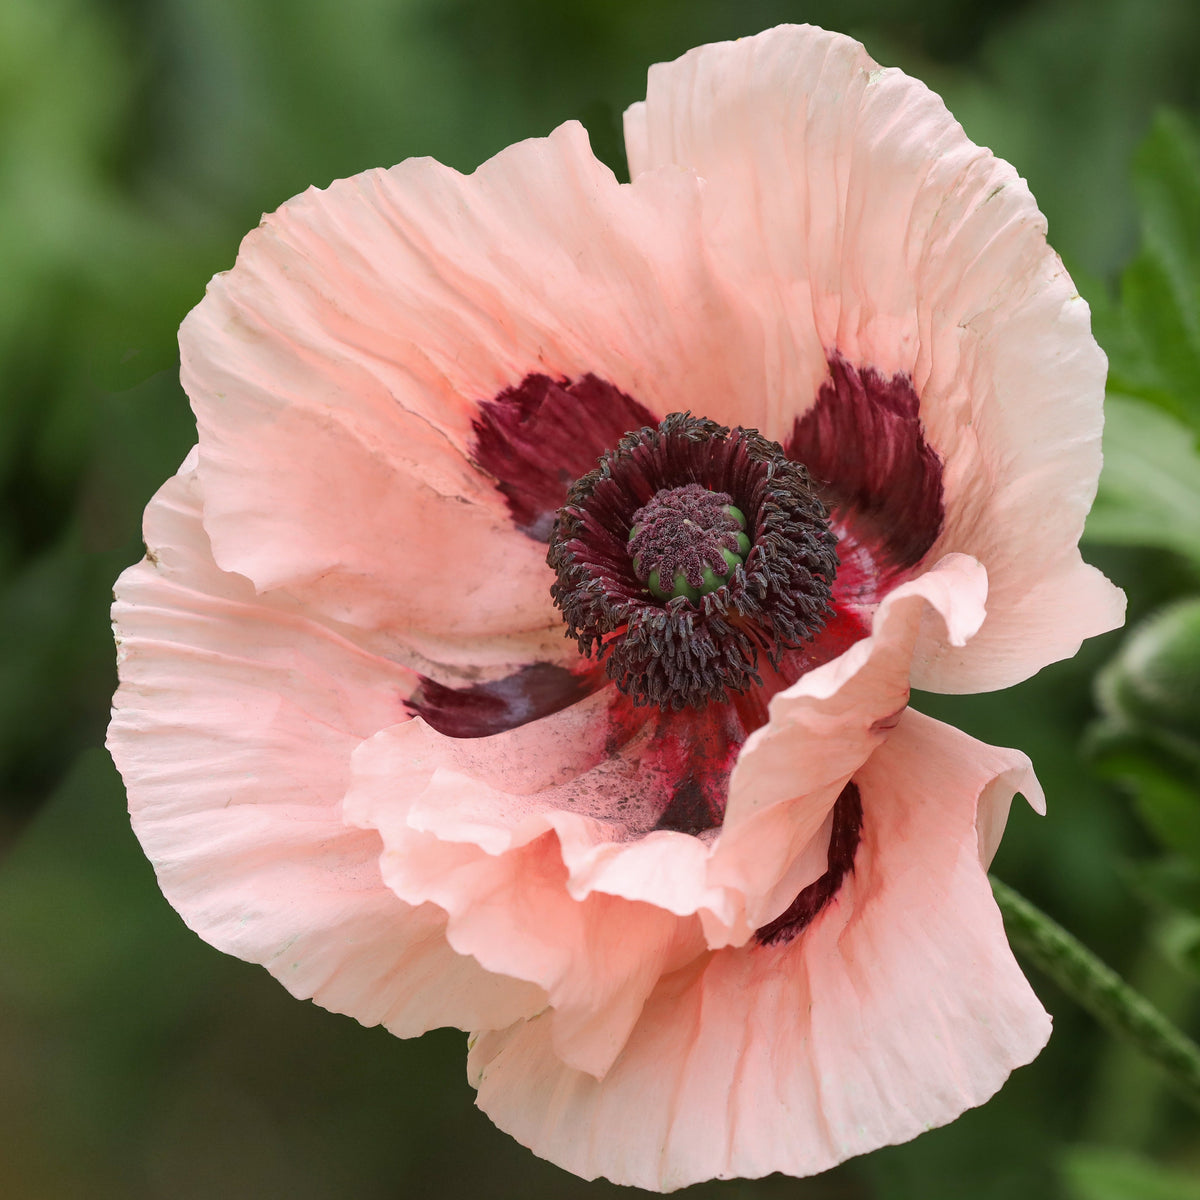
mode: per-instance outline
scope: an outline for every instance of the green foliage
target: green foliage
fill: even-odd
[[[1132,889],[1149,903],[1154,903],[1200,917],[1200,866],[1184,856],[1166,856],[1160,859],[1130,865],[1125,873]]]
[[[1110,767],[1113,777],[1128,783],[1135,793],[1137,810],[1165,847],[1200,863],[1200,797],[1193,783],[1160,764],[1151,754],[1116,756]]]
[[[1086,537],[1094,543],[1153,546],[1184,555],[1200,575],[1200,459],[1192,431],[1170,412],[1110,391],[1107,401],[1104,441],[1105,464],[1099,493],[1087,522]]]
[[[1146,400],[1173,414],[1200,437],[1200,148],[1194,131],[1178,113],[1160,112],[1136,159],[1135,175],[1141,215],[1142,249],[1124,273],[1121,286],[1122,328],[1112,345],[1112,388]]]
[[[1087,537],[1095,542],[1154,545],[1185,555],[1200,575],[1200,146],[1191,125],[1176,112],[1161,111],[1136,156],[1134,173],[1141,221],[1142,246],[1121,277],[1120,304],[1110,305],[1100,299],[1095,312],[1097,332],[1111,359],[1105,440],[1105,470],[1096,504],[1087,526]]]
[[[1178,762],[1185,771],[1190,768],[1200,784],[1200,598],[1186,598],[1144,620],[1124,642],[1116,658],[1097,676],[1096,695],[1115,741],[1121,733],[1147,739]]]
[[[1200,977],[1200,919],[1186,914],[1177,914],[1164,925],[1160,936],[1165,955],[1181,969],[1194,975]]]
[[[1105,448],[1106,467],[1087,533],[1092,541],[1158,546],[1181,554],[1200,573],[1200,232],[1200,152],[1194,132],[1180,115],[1160,112],[1136,159],[1135,172],[1142,227],[1142,246],[1122,277],[1119,306],[1101,307],[1099,323],[1112,359]],[[1092,729],[1089,741],[1101,769],[1130,788],[1142,819],[1164,846],[1200,864],[1200,598],[1183,598],[1135,627],[1097,682],[1097,700],[1105,718]]]
[[[1145,903],[1159,914],[1158,942],[1166,959],[1178,968],[1195,976],[1200,976],[1200,865],[1195,858],[1173,853],[1160,859],[1130,864],[1124,874],[1128,886]],[[1158,823],[1170,830],[1173,823],[1160,817]],[[1154,813],[1143,812],[1148,823],[1154,824]]]
[[[1098,1148],[1080,1147],[1071,1151],[1064,1160],[1063,1175],[1069,1200],[1200,1200],[1200,1178],[1194,1173],[1164,1168],[1145,1158],[1128,1153]]]
[[[1136,156],[1135,171],[1143,245],[1122,276],[1119,305],[1100,307],[1098,324],[1112,357],[1104,474],[1087,532],[1091,541],[1158,546],[1182,555],[1200,575],[1200,209],[1200,151],[1194,131],[1179,114],[1161,112]],[[1183,893],[1180,862],[1200,870],[1200,598],[1185,596],[1136,626],[1096,682],[1096,696],[1104,718],[1090,731],[1089,744],[1099,768],[1129,788],[1138,814],[1160,843],[1178,856],[1170,889],[1164,872],[1146,868],[1141,879],[1169,909]],[[1189,921],[1175,921],[1180,962],[1192,963]]]
[[[1193,0],[1162,0],[1150,21],[1138,0],[975,3],[971,0],[667,0],[569,4],[541,0],[3,0],[0,18],[0,488],[9,520],[0,538],[0,838],[9,848],[0,878],[0,1195],[69,1198],[388,1198],[398,1195],[591,1197],[634,1193],[574,1180],[534,1160],[473,1112],[455,1034],[405,1044],[293,1000],[261,971],[208,951],[169,911],[129,830],[117,779],[98,750],[114,676],[106,611],[112,579],[139,556],[139,513],[154,488],[174,470],[196,435],[175,375],[175,327],[263,212],[311,184],[425,153],[466,171],[508,143],[582,117],[599,155],[621,172],[620,112],[643,93],[646,66],[705,40],[739,36],[783,20],[810,20],[862,36],[875,54],[931,81],[969,130],[1028,174],[1061,252],[1099,276],[1127,257],[1132,207],[1125,160],[1156,102],[1195,103],[1198,9]],[[1120,546],[1109,566],[1140,612],[1172,589],[1178,560],[1200,564],[1200,470],[1193,452],[1197,342],[1195,151],[1183,118],[1164,118],[1138,163],[1146,244],[1100,332],[1122,394],[1110,407],[1103,488],[1088,529],[1093,545]],[[1145,940],[1143,920],[1113,884],[1113,857],[1140,838],[1128,811],[1141,812],[1186,865],[1182,784],[1159,742],[1143,739],[1108,764],[1142,796],[1132,810],[1083,771],[1075,743],[1090,714],[1089,677],[1102,648],[1048,670],[1016,692],[920,703],[987,740],[1030,750],[1052,801],[1050,822],[1014,812],[1001,866],[1119,964]],[[1052,1046],[993,1102],[945,1129],[803,1184],[779,1179],[696,1188],[696,1197],[805,1196],[815,1200],[991,1200],[1052,1195],[1057,1146],[1079,1137],[1092,1032],[1069,1008],[1058,1008]],[[1194,915],[1194,876],[1152,860],[1155,903],[1164,914]]]
[[[1129,889],[1149,906],[1145,966],[1162,991],[1159,1000],[1184,1021],[1195,1001],[1200,957],[1200,597],[1195,594],[1200,568],[1200,160],[1196,134],[1180,114],[1160,112],[1136,157],[1134,172],[1143,244],[1122,276],[1118,303],[1095,305],[1096,329],[1110,356],[1104,475],[1086,533],[1090,542],[1159,548],[1177,556],[1187,569],[1174,576],[1176,587],[1150,590],[1136,577],[1130,581],[1131,609],[1140,616],[1111,662],[1097,676],[1094,693],[1103,717],[1089,730],[1087,745],[1098,771],[1122,784],[1132,799],[1132,809],[1165,854],[1128,865],[1124,873]],[[1063,1177],[1071,1200],[1193,1200],[1200,1195],[1199,1180],[1117,1151],[1078,1149],[1065,1158]],[[1116,1082],[1130,1066],[1115,1056],[1108,1076]],[[1143,1122],[1138,1142],[1160,1135],[1152,1122]],[[1146,601],[1169,603],[1144,617]],[[1123,1098],[1113,1094],[1109,1111],[1119,1109]]]

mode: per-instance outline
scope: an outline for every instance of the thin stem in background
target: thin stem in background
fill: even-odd
[[[1200,1111],[1200,1047],[1067,931],[993,875],[990,880],[1012,946],[1053,980],[1109,1031],[1128,1040],[1164,1070],[1180,1096]]]

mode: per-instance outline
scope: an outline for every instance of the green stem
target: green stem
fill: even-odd
[[[1164,1070],[1181,1097],[1200,1110],[1200,1047],[1063,928],[994,876],[989,878],[1013,947],[1046,974],[1108,1030],[1127,1039]]]

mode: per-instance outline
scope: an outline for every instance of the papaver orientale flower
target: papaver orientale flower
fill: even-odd
[[[293,993],[406,1037],[443,1024],[470,1031],[469,1073],[485,1113],[536,1152],[581,1175],[666,1190],[711,1177],[807,1174],[945,1122],[987,1098],[1046,1042],[1050,1022],[1013,960],[984,874],[1016,792],[1043,803],[1025,755],[985,745],[908,707],[910,686],[957,694],[1010,686],[1122,620],[1122,596],[1078,555],[1077,542],[1097,483],[1105,361],[1029,191],[1010,166],[970,142],[936,96],[841,35],[785,26],[652,68],[647,99],[625,114],[632,184],[618,185],[575,122],[504,150],[468,177],[423,158],[305,192],[265,219],[181,328],[182,377],[198,420],[199,444],[146,510],[147,559],[121,576],[115,609],[121,679],[110,736],[139,836],[169,900],[203,939],[268,969]]]

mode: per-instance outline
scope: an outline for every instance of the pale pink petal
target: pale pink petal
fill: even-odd
[[[637,812],[618,813],[606,767],[629,770],[604,750],[604,722],[586,708],[604,705],[604,697],[593,697],[573,709],[490,738],[462,740],[444,737],[417,720],[381,732],[356,750],[353,783],[346,800],[347,819],[378,832],[385,848],[380,862],[384,878],[397,895],[411,904],[434,903],[447,913],[449,944],[491,970],[535,983],[550,999],[557,1052],[579,1069],[602,1075],[622,1045],[658,977],[704,949],[697,920],[680,920],[711,896],[704,882],[706,847],[699,839],[666,831],[631,840],[625,821],[638,821]],[[619,894],[624,883],[634,896]]]
[[[206,523],[218,563],[251,579],[259,589],[283,588],[324,614],[382,633],[436,664],[506,664],[563,652],[561,622],[551,603],[544,545],[514,530],[496,482],[468,462],[478,406],[532,373],[575,379],[592,372],[659,413],[689,407],[718,419],[744,417],[763,390],[732,307],[699,252],[699,183],[690,173],[669,169],[624,187],[592,156],[583,128],[572,122],[545,138],[513,145],[467,177],[426,158],[310,190],[286,204],[244,240],[235,268],[216,279],[181,331],[183,377],[199,422]]]
[[[724,827],[716,845],[708,875],[710,884],[736,889],[747,896],[749,929],[763,926],[786,908],[798,891],[824,872],[828,828],[822,829],[843,786],[886,738],[908,703],[912,661],[923,631],[936,624],[949,644],[965,644],[984,621],[988,579],[980,564],[964,555],[951,555],[921,576],[892,590],[874,615],[871,634],[836,659],[803,675],[793,686],[771,699],[768,723],[748,738],[732,774]],[[713,924],[706,923],[711,945],[723,944]],[[734,929],[727,935],[734,944],[744,939],[745,933]],[[808,849],[815,841],[823,852],[815,855]]]
[[[648,98],[626,116],[633,184],[618,186],[575,123],[502,152],[469,177],[424,159],[307,191],[265,219],[181,330],[183,378],[197,415],[201,446],[147,510],[147,560],[121,577],[115,609],[122,673],[109,744],[128,785],[133,823],[171,903],[213,945],[265,966],[296,994],[406,1035],[442,1023],[476,1029],[469,1063],[483,1109],[536,1152],[582,1175],[666,1190],[714,1176],[806,1175],[947,1121],[987,1098],[1046,1041],[1050,1022],[1014,963],[986,877],[1016,791],[1045,806],[1026,757],[984,745],[907,709],[910,685],[953,692],[1009,685],[1120,621],[1121,597],[1076,550],[1097,477],[1104,360],[1028,190],[1009,166],[970,142],[937,97],[843,37],[807,27],[783,27],[652,69]],[[785,657],[761,728],[769,688],[699,712],[644,714],[580,660],[551,602],[543,533],[596,438],[683,409],[808,449],[843,536],[835,615],[798,679]],[[862,833],[850,872],[843,803],[862,796]],[[845,436],[879,430],[840,494],[833,473],[859,451]],[[841,380],[803,423],[835,364]],[[895,400],[884,413],[863,380]]]
[[[665,939],[674,934],[664,915],[699,916],[710,946],[740,944],[787,907],[796,893],[824,871],[830,809],[846,781],[884,738],[906,704],[913,649],[923,622],[939,620],[956,643],[966,640],[983,620],[986,580],[981,566],[964,556],[951,556],[936,568],[892,592],[876,614],[872,635],[824,667],[811,672],[771,702],[771,723],[750,736],[734,769],[724,828],[714,842],[654,827],[671,794],[672,781],[648,772],[643,755],[654,726],[614,749],[607,717],[611,689],[546,719],[487,738],[449,739],[417,720],[381,732],[358,750],[347,818],[382,834],[385,879],[409,903],[435,902],[450,913],[450,942],[489,968],[533,981],[546,989],[555,1007],[588,1006],[587,1027],[635,1016],[645,987],[662,967]],[[541,919],[531,924],[524,914],[563,907],[574,922],[593,893],[649,904],[663,912],[647,917],[644,937],[623,929],[624,970],[638,973],[638,987],[614,972],[610,952],[600,953],[605,979],[579,954],[579,938],[563,938],[556,956]],[[592,979],[587,989],[568,995],[582,973]],[[619,991],[632,1007],[613,1008],[609,995]],[[560,1033],[561,1054],[581,1053]],[[513,911],[502,919],[498,894]],[[512,926],[500,937],[497,920]]]
[[[1017,760],[1012,768],[996,776],[981,793],[978,801],[977,828],[979,857],[985,868],[989,867],[997,851],[1004,832],[1014,796],[1018,793],[1023,795],[1033,810],[1040,815],[1046,814],[1046,797],[1025,756],[1016,756]]]
[[[248,580],[215,567],[200,519],[200,500],[193,456],[150,504],[146,518],[147,559],[121,576],[114,609],[121,675],[108,747],[126,781],[133,824],[168,899],[198,934],[224,951],[264,965],[295,994],[406,1036],[440,1025],[500,1025],[541,1008],[545,998],[537,988],[490,974],[451,950],[445,939],[445,915],[431,905],[415,908],[399,901],[379,877],[379,835],[345,825],[341,809],[353,749],[361,739],[404,716],[404,699],[415,684],[411,672],[362,649],[285,597],[257,595]]]
[[[633,176],[671,164],[696,170],[705,180],[706,229],[712,259],[747,296],[758,300],[773,407],[764,432],[779,439],[816,397],[830,357],[841,354],[853,367],[912,377],[927,437],[943,461],[946,522],[927,562],[953,551],[970,554],[985,564],[990,582],[988,621],[978,638],[952,653],[935,629],[913,681],[925,688],[959,692],[1006,686],[1075,651],[1081,640],[1119,625],[1124,604],[1117,590],[1079,560],[1076,545],[1098,480],[1105,359],[1090,333],[1088,309],[1045,239],[1045,220],[1013,168],[970,142],[937,95],[897,70],[880,68],[853,40],[809,27],[787,25],[741,41],[698,47],[676,62],[651,68],[647,99],[626,115],[626,135]]]
[[[1004,778],[1004,789],[1031,786],[1028,761],[1015,752],[994,749],[909,711],[856,778],[863,797],[864,827],[853,874],[811,925],[790,943],[716,951],[660,982],[623,1052],[602,1081],[572,1070],[556,1059],[545,1016],[475,1038],[468,1066],[485,1113],[535,1152],[580,1175],[665,1191],[712,1177],[760,1177],[776,1170],[803,1177],[826,1169],[848,1157],[913,1137],[990,1098],[1012,1069],[1031,1060],[1049,1036],[1050,1022],[1012,958],[979,856],[975,817],[979,794]]]
[[[554,832],[566,871],[565,892],[578,902],[597,892],[643,901],[684,917],[707,907],[728,917],[734,898],[706,883],[705,870],[715,829],[700,837],[656,827],[678,781],[658,764],[646,762],[646,752],[661,741],[661,726],[650,718],[632,735],[619,736],[610,722],[610,708],[629,708],[611,686],[560,712],[493,736],[462,739],[444,736],[419,719],[385,729],[355,750],[354,781],[344,804],[347,819],[366,828],[377,828],[390,850],[427,834],[444,842],[474,846],[490,857],[501,856]]]
[[[961,649],[930,641],[923,644],[924,658],[914,663],[912,686],[923,690],[959,693],[977,692],[1010,686],[1038,668],[1028,666],[1035,651],[1046,663],[1074,656],[1085,638],[1122,626],[1125,618],[1126,596],[1097,569],[1082,561],[1077,551],[1068,552],[1058,569],[1048,569],[1045,578],[1026,579],[1023,591],[1014,572],[1001,572],[1001,581],[1008,585],[994,603],[1004,608],[1011,618],[1003,622],[987,622],[969,646]],[[989,609],[993,609],[993,593],[989,593]]]

